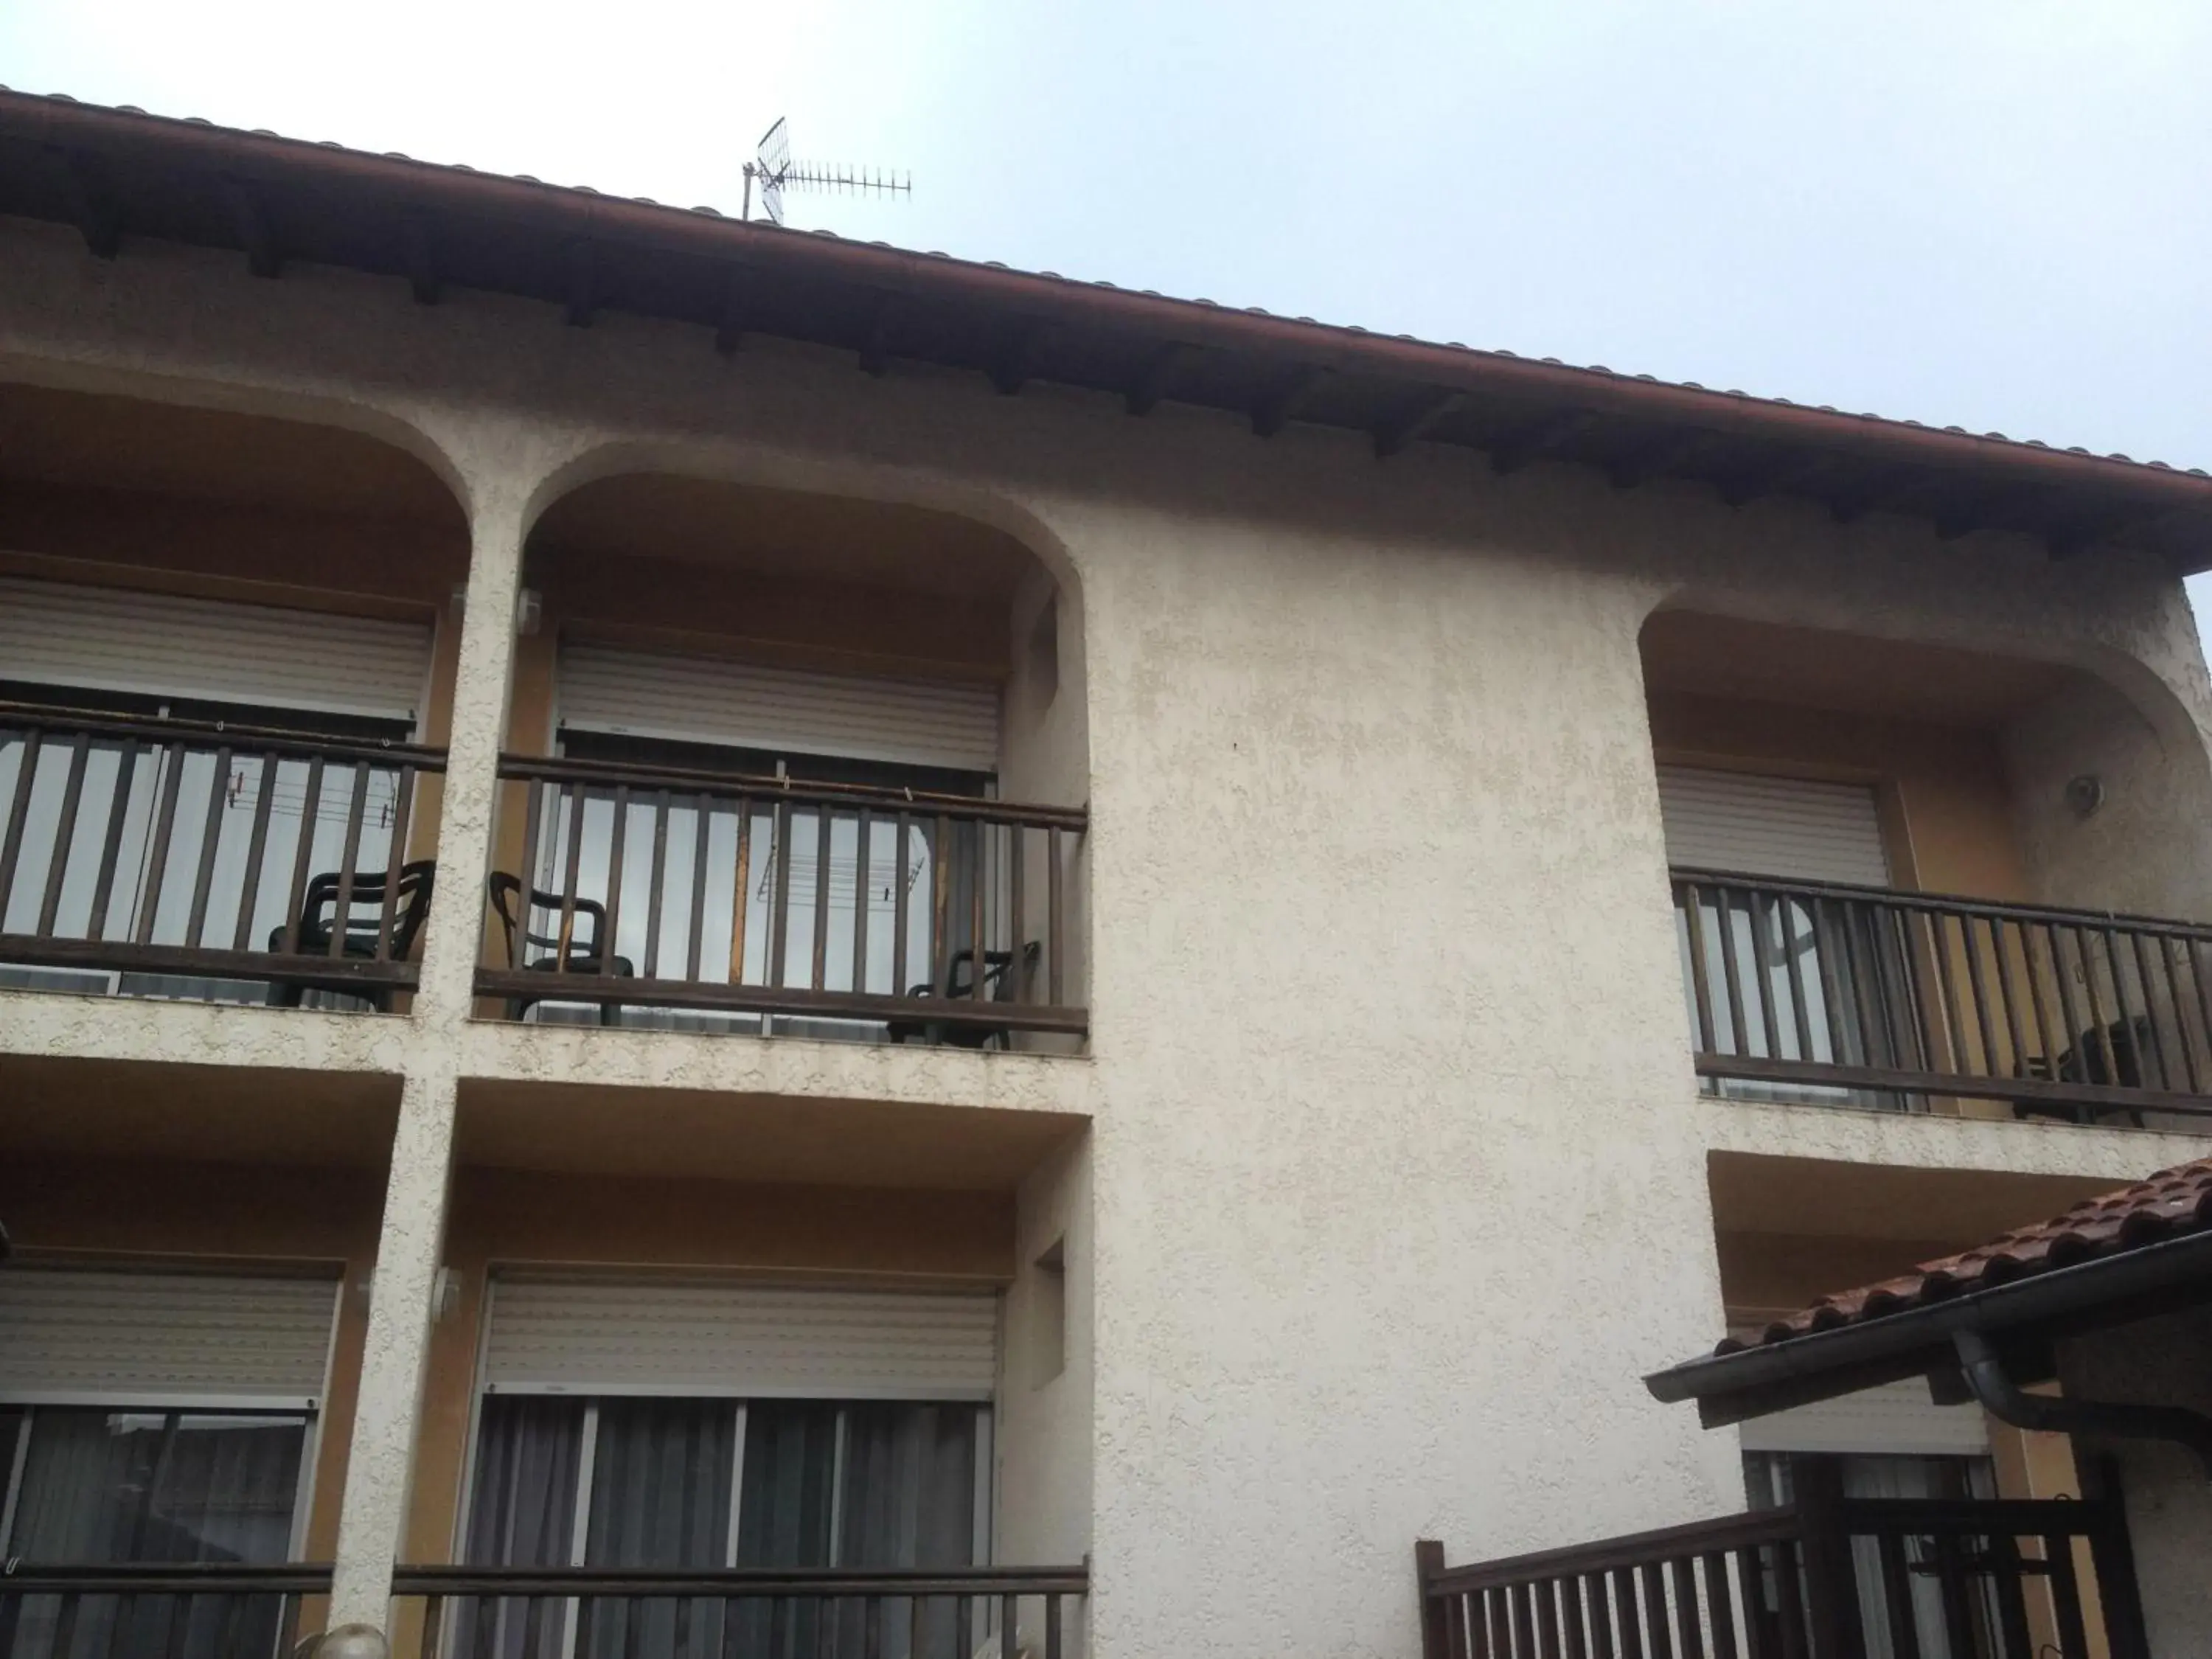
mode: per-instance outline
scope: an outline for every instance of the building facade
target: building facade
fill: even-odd
[[[1742,1504],[1747,1452],[1954,1459],[2022,1496],[2069,1489],[2067,1447],[1911,1408],[1765,1446],[1707,1433],[1623,1383],[1705,1339],[2211,1149],[2212,695],[2180,580],[2212,550],[2212,478],[1159,300],[314,146],[0,94],[0,1427],[15,1446],[1,1553],[51,1564],[331,1564],[283,1618],[374,1626],[404,1652],[975,1651],[1410,1653],[1419,1638],[1407,1550],[1425,1536],[1493,1556]],[[941,1590],[730,1601],[696,1586],[608,1626],[610,1601],[440,1588],[435,1567],[938,1575]],[[239,1626],[159,1637],[110,1596],[17,1604],[21,1652],[68,1651],[67,1617],[158,1650],[222,1650]]]

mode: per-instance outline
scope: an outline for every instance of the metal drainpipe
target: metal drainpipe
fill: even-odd
[[[2212,1418],[2179,1407],[2087,1401],[2027,1394],[2011,1379],[1992,1344],[1978,1331],[1961,1330],[1954,1334],[1954,1347],[1967,1382],[1977,1400],[1998,1419],[2021,1429],[2050,1432],[2097,1434],[2112,1437],[2164,1440],[2187,1447],[2199,1461],[2208,1482],[2212,1482]]]

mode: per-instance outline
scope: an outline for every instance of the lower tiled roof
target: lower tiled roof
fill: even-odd
[[[2212,1232],[2212,1158],[2180,1164],[2118,1190],[2081,1202],[2048,1220],[2012,1231],[1972,1249],[1920,1264],[1906,1273],[1822,1297],[1808,1307],[1767,1327],[1755,1345],[1730,1338],[1716,1351],[1727,1353],[1879,1320],[2047,1272],[2118,1255],[2193,1233]]]

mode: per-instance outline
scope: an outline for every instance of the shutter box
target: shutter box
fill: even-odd
[[[1801,880],[1887,887],[1890,876],[1875,792],[1865,786],[1662,765],[1657,772],[1668,860],[1674,866]]]
[[[22,1403],[228,1404],[306,1408],[324,1394],[337,1309],[337,1281],[331,1278],[52,1269],[16,1266],[0,1273],[0,1400]]]
[[[560,724],[574,729],[661,740],[822,756],[989,774],[999,769],[1000,697],[996,687],[966,683],[830,674],[785,669],[705,656],[651,653],[564,642],[559,658],[557,690]]]
[[[998,1300],[994,1293],[924,1293],[812,1290],[714,1284],[658,1284],[500,1276],[493,1285],[484,1346],[483,1386],[497,1392],[710,1397],[989,1401],[997,1373]]]
[[[1990,1450],[1986,1416],[1979,1405],[1939,1406],[1932,1402],[1925,1383],[1916,1379],[1865,1389],[1849,1395],[1748,1420],[1741,1425],[1741,1444],[1745,1451],[1888,1455],[1987,1455]]]
[[[431,629],[426,624],[53,582],[0,579],[0,680],[255,707],[297,709],[414,723],[425,690],[431,657]]]

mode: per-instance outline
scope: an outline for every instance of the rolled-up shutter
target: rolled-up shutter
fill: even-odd
[[[502,1277],[493,1285],[485,1346],[483,1383],[495,1391],[777,1398],[988,1401],[996,1379],[997,1304],[994,1294],[846,1291],[703,1284],[646,1284]]]
[[[148,1405],[181,1401],[307,1406],[324,1393],[338,1286],[331,1278],[137,1273],[11,1267],[0,1273],[0,1398],[50,1403],[106,1400]]]
[[[1875,792],[1866,786],[1662,765],[1658,779],[1668,857],[1671,865],[1796,879],[1881,886],[1890,879]]]
[[[787,670],[709,657],[640,653],[586,644],[564,644],[559,659],[558,703],[562,725],[575,729],[653,738],[990,773],[998,769],[999,694],[993,686],[957,682],[839,675]]]
[[[301,709],[412,722],[421,702],[430,662],[431,628],[419,623],[59,583],[0,579],[0,680],[259,707]]]
[[[1986,1455],[1990,1450],[1986,1417],[1979,1405],[1939,1406],[1933,1403],[1924,1382],[1905,1382],[1864,1389],[1853,1395],[1753,1419],[1741,1425],[1741,1444],[1746,1451],[1905,1455]]]

